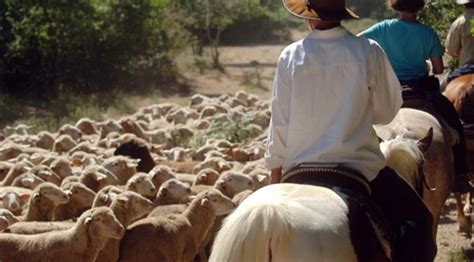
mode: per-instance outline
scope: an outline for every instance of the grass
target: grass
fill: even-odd
[[[459,250],[452,252],[450,257],[448,261],[451,262],[467,262],[472,261],[467,255],[464,249],[459,249]]]
[[[70,92],[65,92],[57,98],[47,101],[43,101],[35,99],[28,99],[16,98],[4,95],[0,96],[0,113],[0,128],[8,125],[25,124],[33,126],[32,133],[36,133],[43,130],[55,132],[63,125],[67,123],[73,124],[82,117],[87,117],[96,120],[103,120],[106,116],[112,112],[119,115],[127,114],[131,113],[135,110],[132,104],[125,99],[126,96],[119,93],[86,95],[79,96]]]

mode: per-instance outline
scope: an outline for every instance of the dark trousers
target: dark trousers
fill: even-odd
[[[370,184],[372,189],[372,198],[376,203],[391,224],[394,237],[394,261],[415,261],[419,262],[428,261],[433,261],[436,254],[436,248],[432,233],[433,216],[424,204],[418,194],[394,171],[386,166]]]
[[[455,176],[466,174],[468,171],[468,167],[466,153],[467,155],[463,125],[459,115],[454,106],[445,96],[440,93],[440,84],[438,79],[433,76],[427,76],[419,80],[413,81],[400,81],[402,86],[408,86],[413,88],[416,90],[420,90],[426,94],[427,98],[432,104],[432,109],[449,125],[456,130],[460,138],[459,143],[452,147],[453,152]]]
[[[458,114],[453,105],[445,96],[440,93],[435,93],[432,97],[432,102],[434,106],[436,113],[440,115],[448,124],[458,132],[460,138],[459,143],[454,145],[452,149],[453,149],[454,160],[455,176],[460,175],[468,173],[468,167],[466,155],[467,155],[465,140],[464,131],[463,126]]]

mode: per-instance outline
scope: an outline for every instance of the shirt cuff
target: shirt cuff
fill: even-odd
[[[281,157],[277,156],[271,156],[265,155],[265,164],[266,168],[271,169],[269,170],[274,169],[282,167],[284,162],[285,162],[285,159]]]

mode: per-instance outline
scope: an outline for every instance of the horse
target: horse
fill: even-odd
[[[443,94],[451,101],[464,123],[469,170],[471,174],[474,173],[474,74],[468,74],[459,77],[449,82]],[[467,202],[463,209],[462,194],[455,194],[458,217],[465,217],[467,216],[470,221],[470,215],[472,212],[472,192],[469,192],[467,198]],[[460,232],[470,235],[471,233],[471,227],[467,228],[459,227]]]
[[[388,261],[391,256],[390,249],[380,244],[378,237],[365,213],[345,194],[336,187],[331,189],[317,186],[286,183],[269,185],[258,190],[243,201],[235,211],[226,218],[214,242],[209,262],[271,261]],[[418,147],[420,143],[416,140],[403,138],[398,146],[388,147],[387,153],[396,150],[408,151],[404,154],[390,154],[390,158],[402,155],[409,157],[410,161],[391,161],[400,164],[395,167],[398,172],[405,172],[404,176],[421,176],[420,172],[423,161],[423,155]]]
[[[377,135],[385,141],[389,141],[395,137],[400,136],[416,140],[422,137],[427,128],[433,128],[433,140],[429,149],[424,153],[425,163],[423,166],[423,173],[425,176],[423,180],[424,186],[420,187],[415,179],[409,179],[414,176],[406,177],[407,182],[417,189],[425,204],[433,216],[433,239],[436,239],[438,225],[443,209],[444,204],[451,192],[454,181],[454,172],[452,146],[458,141],[459,137],[456,131],[443,121],[426,112],[420,110],[408,108],[402,108],[398,113],[392,122],[384,126],[376,126]],[[460,215],[457,220],[464,229],[469,226],[469,221],[467,217]],[[389,160],[387,165],[391,165]]]

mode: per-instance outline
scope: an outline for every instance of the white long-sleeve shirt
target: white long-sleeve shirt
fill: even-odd
[[[282,167],[284,172],[293,166],[302,163],[337,163],[360,172],[371,182],[386,164],[379,147],[379,140],[372,125],[388,124],[396,115],[402,104],[400,84],[384,52],[374,41],[356,37],[340,26],[332,29],[323,31],[315,30],[301,40],[292,44],[283,50],[278,61],[274,82],[271,108],[272,114],[265,158],[266,166],[271,169]]]

